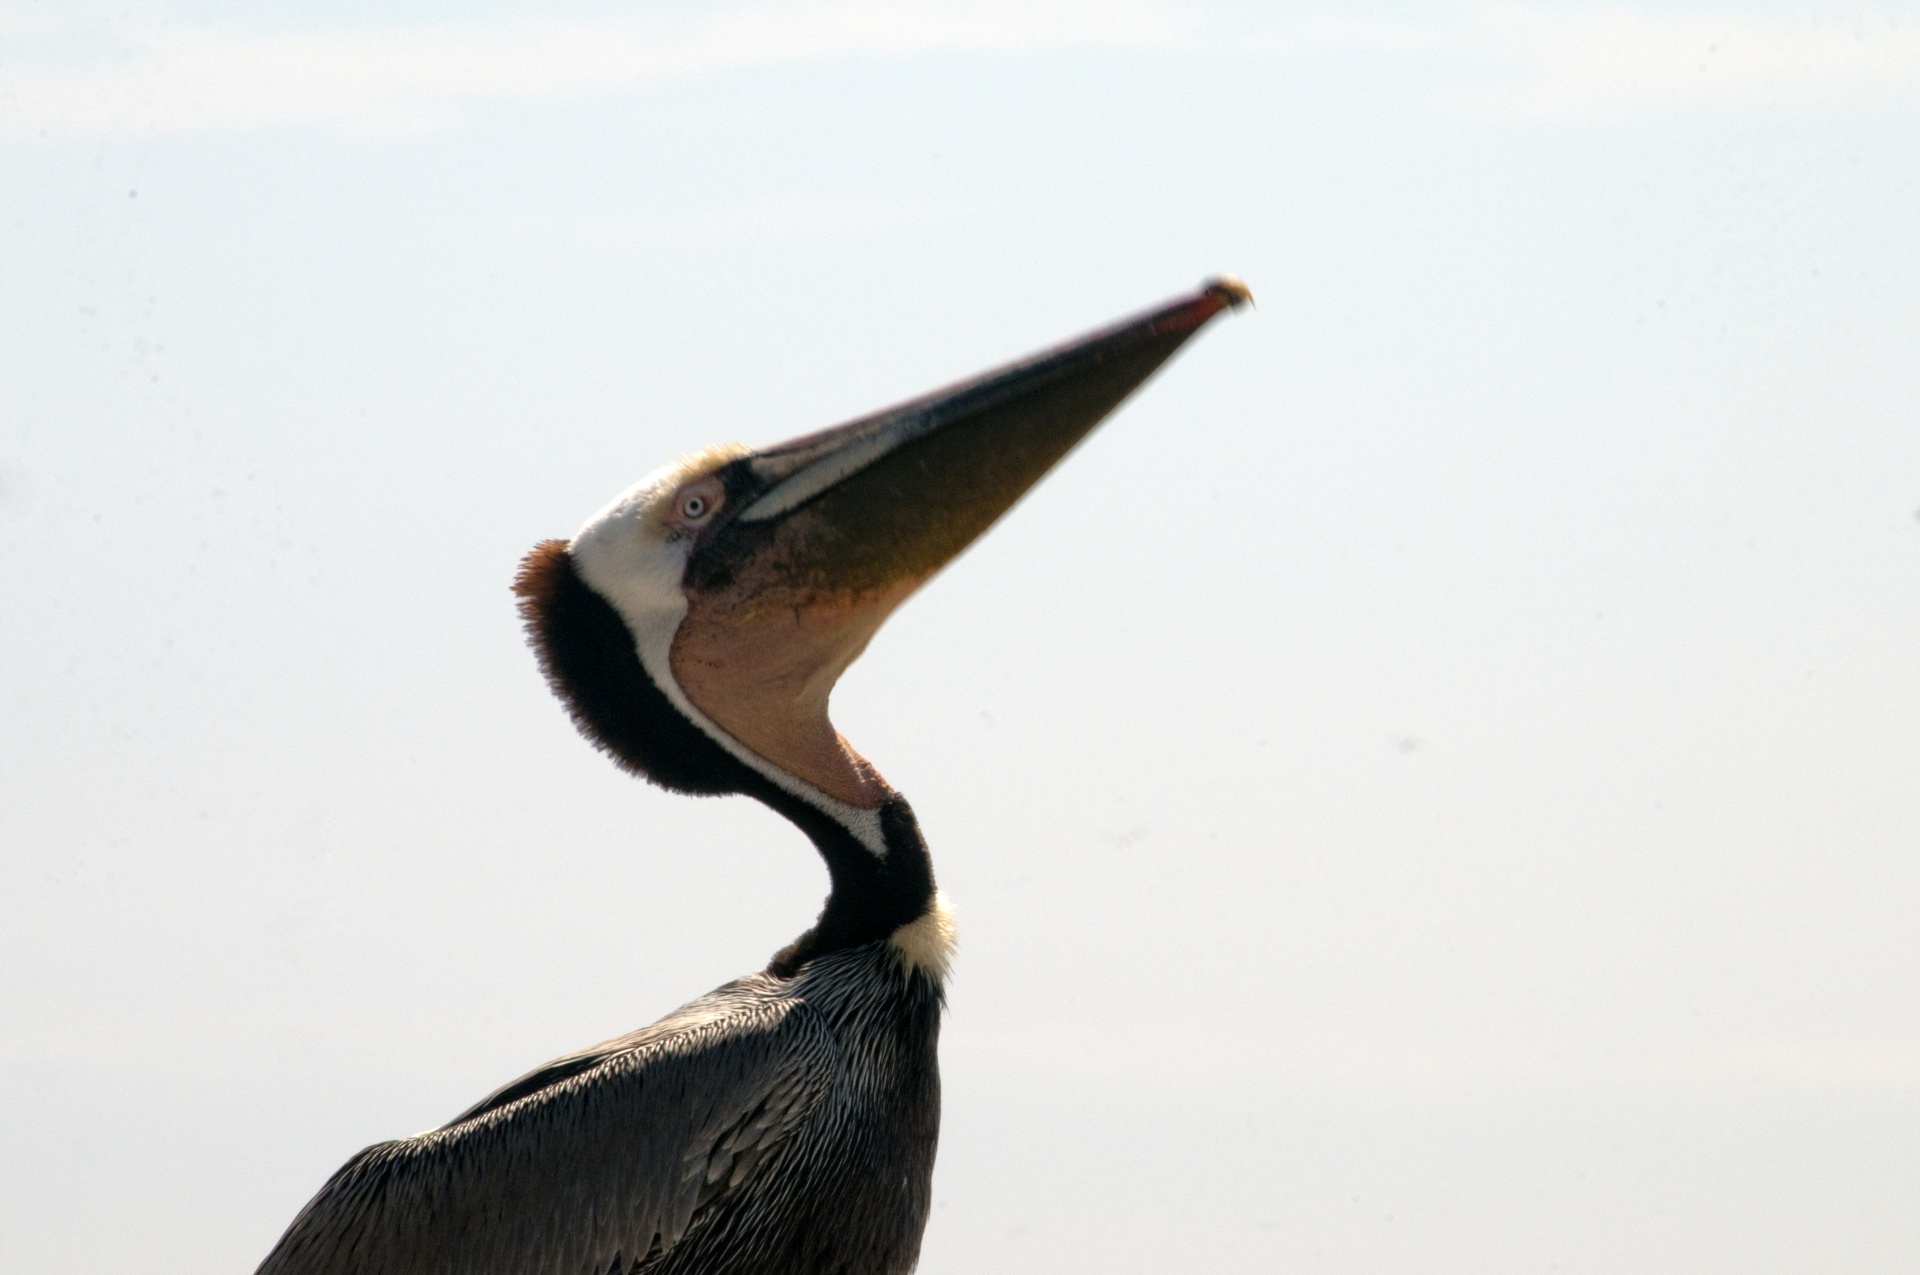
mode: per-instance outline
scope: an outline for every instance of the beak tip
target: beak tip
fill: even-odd
[[[1208,279],[1202,284],[1202,293],[1214,298],[1222,310],[1231,310],[1254,305],[1253,295],[1247,284],[1235,275],[1221,274]]]

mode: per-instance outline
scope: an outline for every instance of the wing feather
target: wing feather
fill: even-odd
[[[344,1166],[304,1209],[257,1272],[264,1275],[604,1275],[678,1242],[699,1210],[743,1184],[812,1112],[827,1084],[832,1034],[817,1014],[798,1003],[721,991],[646,1030],[557,1061],[508,1086],[444,1129],[367,1148]]]

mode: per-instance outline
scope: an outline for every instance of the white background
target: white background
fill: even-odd
[[[1219,321],[1004,523],[894,619],[835,699],[838,724],[915,803],[963,925],[945,1041],[946,1120],[923,1271],[1913,1272],[1920,1264],[1920,14],[1911,8],[1013,4],[619,7],[433,3],[239,5],[180,1],[0,9],[0,1270],[244,1273],[331,1171],[362,1144],[435,1125],[531,1064],[641,1024],[764,959],[811,921],[825,877],[802,838],[745,800],[691,802],[625,779],[574,735],[524,650],[507,588],[518,558],[665,459],[714,441],[768,442],[878,407],[1235,271],[1261,308]]]

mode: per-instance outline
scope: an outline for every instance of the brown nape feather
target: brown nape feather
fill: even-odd
[[[598,733],[591,717],[575,699],[561,667],[552,630],[563,597],[580,583],[569,555],[567,540],[549,539],[537,543],[522,560],[512,586],[520,616],[544,678],[582,734],[626,769],[637,770],[620,757]]]
[[[760,796],[768,784],[720,747],[675,708],[641,665],[632,632],[609,602],[580,579],[566,541],[550,540],[539,543],[524,559],[513,587],[531,644],[547,680],[583,735],[627,770],[671,790],[695,795],[745,792]]]
[[[538,543],[523,557],[511,589],[519,599],[518,608],[523,622],[527,625],[543,670],[550,682],[555,677],[545,649],[540,643],[538,629],[542,608],[550,606],[563,587],[561,577],[573,571],[568,555],[568,541],[549,538]]]

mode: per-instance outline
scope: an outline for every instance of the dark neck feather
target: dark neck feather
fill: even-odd
[[[768,971],[785,978],[814,956],[885,938],[927,912],[935,893],[931,856],[906,798],[894,793],[885,798],[878,812],[888,853],[882,861],[830,817],[816,811],[813,816],[827,826],[817,832],[790,811],[781,811],[810,834],[828,867],[832,888],[816,925],[774,956]],[[789,798],[810,811],[813,807]]]
[[[532,645],[548,681],[584,736],[626,770],[670,790],[695,795],[742,793],[763,802],[799,827],[813,842],[827,865],[832,887],[817,924],[776,956],[768,970],[785,978],[816,956],[885,937],[927,912],[934,890],[931,860],[909,804],[896,793],[886,798],[878,812],[888,855],[879,859],[836,819],[745,765],[681,713],[649,676],[639,658],[634,637],[613,606],[580,578],[564,541],[539,544],[524,561],[514,587]]]

